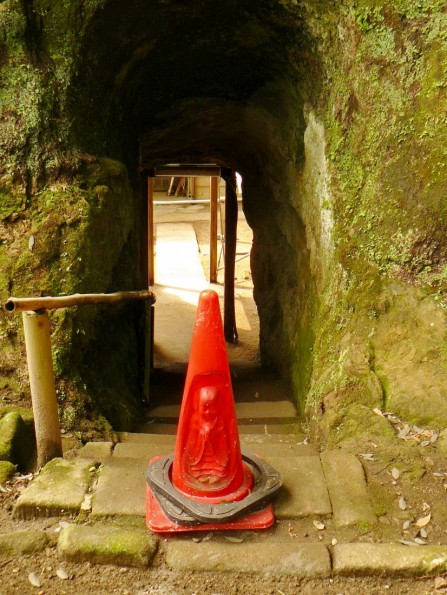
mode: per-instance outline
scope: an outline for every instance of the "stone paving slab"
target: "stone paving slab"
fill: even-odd
[[[146,481],[145,476],[148,460],[144,459],[127,458],[117,458],[111,457],[104,465],[100,472],[97,485],[92,500],[92,517],[120,516],[145,516],[145,509]]]
[[[93,526],[79,525],[72,525],[62,530],[58,543],[58,554],[66,560],[77,563],[89,562],[95,564],[112,564],[123,566],[145,567],[149,565],[157,549],[158,541],[148,531],[135,528],[113,527],[98,524]]]
[[[113,447],[113,442],[88,442],[81,448],[77,454],[77,458],[81,458],[93,460],[98,463],[102,462],[105,459],[111,455]]]
[[[348,543],[344,544],[337,544],[333,549],[333,574],[349,576],[383,575],[390,576],[409,576],[426,575],[445,572],[447,568],[447,546],[424,546],[414,547],[393,543]]]
[[[318,452],[313,446],[301,444],[286,444],[252,443],[247,443],[241,440],[241,448],[247,451],[258,455],[267,460],[274,457],[287,457],[291,456],[295,457],[318,456]]]
[[[79,513],[82,504],[92,479],[91,469],[94,465],[94,461],[83,459],[69,460],[58,458],[51,461],[43,468],[41,472],[30,484],[24,492],[18,499],[14,509],[14,516],[24,519],[40,517]]]
[[[29,555],[43,551],[49,544],[49,536],[43,531],[32,531],[26,530],[0,535],[0,554],[11,556]]]
[[[303,578],[323,578],[331,575],[331,564],[328,550],[324,544],[316,543],[312,544],[292,543],[265,543],[261,546],[257,543],[204,542],[196,543],[189,541],[168,540],[164,545],[167,565],[174,570],[187,571],[206,571],[239,572],[287,575]]]
[[[289,456],[285,457],[266,457],[267,461],[283,475],[283,485],[274,502],[275,517],[279,519],[288,519],[299,518],[312,515],[319,516],[326,516],[332,513],[331,505],[319,456]]]
[[[261,432],[263,433],[253,433],[241,435],[240,440],[241,444],[251,448],[251,445],[259,444],[292,445],[302,442],[305,438],[305,436],[301,434],[296,435],[294,434],[288,434],[280,433],[278,434]]]
[[[369,498],[363,467],[357,458],[349,453],[338,451],[326,451],[321,454],[321,459],[332,505],[334,522],[335,526],[339,528],[362,524],[377,524],[377,518],[374,514]]]

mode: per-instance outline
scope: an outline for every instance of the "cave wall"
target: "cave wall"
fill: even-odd
[[[324,282],[320,294],[320,307],[315,322],[312,383],[307,398],[308,411],[318,433],[333,442],[348,442],[360,434],[372,437],[385,431],[383,418],[372,413],[373,408],[391,411],[407,423],[439,428],[447,424],[446,297],[446,188],[446,72],[445,65],[447,13],[441,2],[404,2],[346,3],[338,14],[328,40],[332,50],[325,52],[326,94],[324,104],[308,103],[308,133],[314,137],[310,151],[318,151],[302,181],[305,193],[320,195],[320,209],[310,206],[310,213],[303,212],[304,223],[309,223],[308,241],[323,257],[313,257],[312,266],[324,272],[316,277]],[[324,155],[318,148],[325,144]]]
[[[381,420],[371,409],[387,408],[411,422],[447,425],[446,316],[447,147],[446,96],[447,11],[439,0],[317,1],[272,0],[216,3],[163,1],[66,0],[62,2],[5,0],[0,3],[0,151],[0,273],[2,302],[11,294],[49,294],[139,288],[141,284],[139,166],[152,167],[166,160],[210,160],[239,170],[244,178],[244,210],[254,233],[251,263],[261,327],[260,347],[263,364],[278,369],[290,383],[300,409],[306,412],[317,435],[332,442],[345,441],[364,431],[381,431]],[[53,315],[55,358],[62,410],[72,421],[97,410],[117,427],[129,427],[138,410],[138,364],[137,313],[128,307],[114,310],[82,309]],[[27,391],[19,320],[2,316],[0,331],[4,347],[0,369],[2,391],[12,400]]]

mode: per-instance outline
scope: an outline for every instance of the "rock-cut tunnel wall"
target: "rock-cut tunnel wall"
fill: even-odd
[[[133,289],[142,283],[140,170],[168,161],[211,161],[239,170],[244,180],[243,208],[254,235],[251,265],[261,327],[260,346],[263,364],[276,368],[291,385],[298,403],[321,435],[338,442],[368,427],[380,432],[371,409],[388,406],[400,415],[434,423],[447,418],[443,392],[447,387],[445,346],[446,230],[445,79],[445,10],[437,2],[343,2],[274,0],[211,2],[78,0],[56,3],[40,0],[29,3],[7,0],[0,4],[2,73],[0,141],[4,158],[0,179],[2,231],[2,295]],[[141,357],[137,309],[130,305],[108,310],[86,309],[55,314],[53,336],[60,405],[67,422],[101,413],[117,428],[129,427],[137,414]],[[1,321],[7,346],[1,367],[12,395],[26,390],[13,362],[21,348],[17,321]],[[424,400],[420,410],[414,409],[415,398]],[[32,250],[27,248],[30,235],[35,239]]]

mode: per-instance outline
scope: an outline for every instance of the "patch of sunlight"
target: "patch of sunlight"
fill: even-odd
[[[174,287],[164,287],[162,291],[166,294],[178,298],[184,302],[192,305],[197,306],[200,291],[189,289]]]

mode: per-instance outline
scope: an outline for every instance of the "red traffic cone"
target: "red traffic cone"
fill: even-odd
[[[230,373],[218,297],[215,291],[208,290],[201,293],[197,313],[179,420],[174,457],[157,457],[150,462],[148,472],[147,505],[147,524],[152,530],[160,532],[223,529],[241,529],[264,528],[271,525],[274,519],[271,505],[259,510],[265,504],[267,492],[269,496],[281,486],[279,474],[265,463],[241,453]],[[254,481],[253,472],[257,477],[256,490],[253,490]]]
[[[239,500],[247,494],[252,484],[252,477],[248,468],[243,466],[239,440],[230,373],[217,293],[209,290],[201,292],[196,318],[177,434],[172,473],[172,481],[179,490],[193,497]]]

